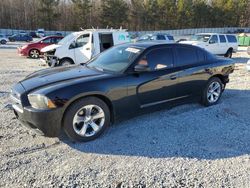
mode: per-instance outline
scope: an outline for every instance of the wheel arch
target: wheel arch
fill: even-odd
[[[66,104],[65,105],[62,118],[61,121],[62,124],[63,122],[63,121],[65,114],[70,106],[74,103],[78,101],[79,100],[90,97],[95,97],[101,100],[106,103],[110,111],[110,117],[111,123],[114,123],[115,117],[115,113],[113,105],[110,99],[106,96],[102,94],[98,94],[100,93],[96,94],[89,94],[82,96],[75,97],[75,98],[71,100]]]
[[[224,85],[224,87],[227,82],[228,84],[228,76],[225,76],[221,74],[217,74],[213,75],[213,76],[209,78],[209,80],[215,77],[219,78]]]
[[[59,60],[59,64],[61,64],[61,62],[65,61],[63,60],[68,60],[72,62],[72,64],[75,64],[74,60],[72,58],[68,57],[64,57]]]
[[[40,53],[38,54],[41,54],[40,50],[36,48],[33,48],[29,49],[29,55],[32,50],[36,50]]]

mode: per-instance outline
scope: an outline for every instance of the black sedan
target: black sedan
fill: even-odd
[[[53,137],[59,134],[63,128],[67,135],[74,140],[81,141],[88,141],[96,138],[102,134],[107,127],[118,119],[126,117],[142,112],[151,111],[158,106],[165,106],[189,99],[196,99],[206,106],[214,105],[218,102],[225,87],[229,80],[229,74],[233,72],[234,66],[231,60],[227,59],[217,58],[201,48],[189,45],[179,44],[161,44],[153,42],[139,43],[118,45],[102,53],[85,64],[41,70],[30,75],[15,85],[12,90],[13,107],[15,115],[26,125],[32,128],[40,130],[44,135]]]

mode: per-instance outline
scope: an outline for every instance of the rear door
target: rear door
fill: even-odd
[[[221,55],[227,54],[226,53],[229,48],[228,47],[227,41],[225,35],[219,35],[220,47],[220,49],[219,50]]]
[[[187,47],[181,46],[179,46],[175,48],[177,60],[175,65],[178,70],[177,77],[178,79],[178,83],[176,89],[177,94],[176,92],[177,97],[185,98],[194,95],[198,95],[201,91],[205,82],[207,79],[207,71],[206,73],[204,69],[205,63],[205,52],[201,49],[194,46],[185,46]]]

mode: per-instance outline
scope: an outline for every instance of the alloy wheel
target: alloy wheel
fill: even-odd
[[[79,136],[84,137],[90,137],[96,135],[102,128],[105,122],[105,117],[104,110],[100,107],[97,105],[87,105],[78,110],[74,116],[73,121],[73,128],[74,130]]]
[[[39,57],[39,53],[38,50],[31,50],[30,53],[30,57],[33,58],[38,58]]]
[[[217,102],[220,97],[221,93],[222,90],[221,85],[219,82],[215,81],[211,83],[208,88],[207,93],[207,99],[209,103],[213,103]]]

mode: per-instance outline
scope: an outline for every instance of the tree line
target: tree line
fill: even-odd
[[[0,0],[0,28],[36,30],[38,28],[43,28],[47,30],[63,30],[67,31],[78,30],[81,28],[118,28],[123,27],[132,31],[147,30],[157,30],[178,29],[191,28],[214,27],[250,27],[250,0]]]

